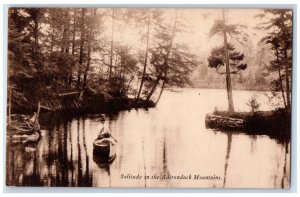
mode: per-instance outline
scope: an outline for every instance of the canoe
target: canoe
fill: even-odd
[[[103,158],[98,155],[94,154],[93,157],[93,161],[101,168],[105,168],[109,166],[114,161],[116,157],[116,153],[113,153],[113,154],[108,157],[110,158]]]
[[[96,159],[97,160],[105,162],[110,162],[111,158],[115,155],[112,150],[112,146],[115,146],[116,144],[116,142],[111,138],[97,138],[93,143],[93,154]]]

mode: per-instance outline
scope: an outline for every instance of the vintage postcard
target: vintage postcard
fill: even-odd
[[[71,7],[10,7],[8,11],[7,82],[6,181],[6,186],[20,186],[130,188],[262,188],[289,189],[291,182],[291,131],[293,43],[293,9],[201,8],[127,8]]]

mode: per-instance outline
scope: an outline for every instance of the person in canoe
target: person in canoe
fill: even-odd
[[[117,141],[110,133],[110,130],[108,128],[105,123],[105,115],[102,114],[100,118],[100,122],[102,123],[102,129],[101,129],[97,139],[98,140],[110,142],[113,146],[114,145],[118,142]]]
[[[93,155],[97,157],[96,160],[100,159],[102,162],[108,162],[113,161],[113,158],[115,158],[115,153],[114,155],[112,151],[111,153],[111,147],[116,145],[117,144],[117,140],[111,135],[109,129],[106,127],[105,122],[105,117],[103,114],[100,118],[100,120],[102,124],[102,128],[100,131],[100,132],[97,137],[93,143]]]

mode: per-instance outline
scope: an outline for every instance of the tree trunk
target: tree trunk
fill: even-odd
[[[177,11],[176,9],[175,15],[175,19],[170,42],[167,53],[165,59],[164,66],[165,64],[165,71],[164,73],[162,86],[157,100],[155,103],[155,107],[156,106],[160,99],[167,79],[167,75],[169,67],[168,62],[169,57],[173,43],[174,38],[175,34],[176,27],[177,23]]]
[[[8,87],[9,96],[8,99],[8,126],[12,125],[11,124],[11,100],[12,96],[11,98],[12,92],[12,88],[10,87]]]
[[[116,9],[112,8],[112,14],[111,19],[112,17],[112,22],[111,26],[112,24],[111,39],[111,45],[110,58],[109,73],[109,80],[111,79],[112,71],[113,55],[114,39],[114,14],[115,10]]]
[[[86,69],[84,74],[83,83],[83,89],[85,89],[87,85],[87,77],[90,65],[90,61],[91,57],[90,59],[91,48],[90,41],[88,41],[88,52],[87,56],[88,56]]]
[[[158,85],[161,78],[161,75],[159,75],[156,80],[151,90],[146,99],[146,101],[149,101],[150,100]]]
[[[284,25],[283,24],[284,41],[284,46],[283,48],[284,52],[284,56],[285,62],[284,60],[285,69],[285,73],[286,89],[287,104],[287,108],[290,109],[291,105],[290,90],[290,83],[289,76],[290,78],[289,69],[289,63],[287,51],[288,50],[287,45],[288,45],[287,42],[288,42],[287,39],[287,31]],[[284,21],[284,16],[282,12],[281,15],[281,17]]]
[[[279,54],[277,46],[275,46],[276,51],[276,55],[277,61],[278,71],[280,83],[280,87],[284,103],[285,109],[287,106],[286,101],[284,93],[283,85],[282,81],[281,70],[279,62]]]
[[[226,72],[226,80],[227,94],[228,98],[229,110],[230,112],[234,112],[234,107],[233,103],[232,90],[231,79],[230,72],[229,61],[228,46],[227,39],[227,35],[225,27],[226,23],[225,18],[225,11],[223,8],[222,12],[223,24],[224,25],[223,30],[224,43],[225,53]]]
[[[73,14],[74,12],[73,21],[73,25],[72,40],[72,54],[74,57],[75,51],[75,41],[76,27],[76,13],[74,8]]]
[[[69,55],[70,49],[70,42],[71,44],[70,40],[69,35],[70,37],[70,32],[69,28],[71,27],[68,27],[68,29],[67,33],[68,31],[67,36],[67,40],[66,44],[65,53],[68,53]]]
[[[34,37],[34,42],[36,46],[34,47],[37,47],[38,46],[39,32],[38,28],[39,22],[38,14],[36,14],[33,19],[34,23],[33,35]]]
[[[125,93],[127,93],[130,87],[130,85],[134,78],[136,74],[132,75],[132,76],[127,85],[125,91]]]
[[[287,108],[290,109],[291,105],[290,90],[290,86],[289,82],[290,84],[289,80],[290,82],[289,77],[289,64],[287,58],[288,60],[287,56],[287,52],[285,49],[285,53],[284,51],[286,61],[285,64],[285,69],[286,77],[285,75],[286,84],[286,88],[287,104]]]
[[[145,58],[143,70],[141,81],[141,83],[139,89],[138,94],[136,98],[136,102],[140,97],[140,96],[142,89],[145,78],[147,63],[148,57],[149,43],[150,21],[150,8],[148,8],[148,14],[147,29],[147,36],[146,47]]]
[[[54,35],[55,31],[54,33],[55,29],[56,28],[52,27],[52,29],[51,42],[50,51],[52,54],[54,46],[54,42],[55,38]]]
[[[166,80],[163,80],[162,86],[157,100],[155,103],[155,107],[157,105],[160,99],[163,92]]]
[[[286,88],[287,104],[287,108],[290,109],[291,105],[290,90],[290,86],[289,82],[290,84],[289,80],[290,82],[289,77],[289,64],[287,60],[287,53],[285,49],[285,53],[284,51],[286,61],[285,64],[285,74],[286,72],[285,76],[286,84]]]
[[[63,33],[61,41],[61,51],[63,54],[66,50],[66,37],[67,31],[65,25],[64,26]]]
[[[81,68],[83,61],[83,52],[84,36],[84,20],[85,10],[86,9],[82,8],[81,18],[81,22],[80,37],[80,49],[79,60],[79,64],[77,80],[77,87],[78,91],[80,89],[81,73]]]
[[[290,78],[289,71],[289,67],[288,58],[286,45],[288,44],[285,43],[284,51],[285,65],[285,74],[286,90],[286,96],[287,104],[287,108],[290,109],[291,105],[290,90],[290,83],[289,76]]]
[[[64,19],[63,30],[62,43],[61,41],[62,46],[61,47],[61,51],[64,53],[69,53],[69,46],[70,42],[69,38],[70,24],[69,15],[69,11],[68,9],[63,12]]]
[[[74,13],[73,19],[73,23],[72,38],[72,52],[71,52],[74,59],[75,55],[75,44],[76,28],[76,12],[74,8],[73,10],[73,15]],[[72,82],[72,72],[69,76],[69,83],[71,86]],[[75,60],[72,66],[73,67],[75,67]]]
[[[137,90],[139,86],[140,81],[139,83],[139,78],[137,76],[137,80],[136,84]],[[137,92],[136,90],[135,95],[135,99],[137,96],[138,90]]]
[[[87,38],[88,49],[87,56],[87,62],[86,69],[84,74],[83,83],[83,91],[87,86],[87,78],[90,66],[91,56],[91,45],[93,44],[94,36],[93,29],[91,27],[88,29]],[[93,12],[93,17],[96,17],[96,9],[94,9]]]

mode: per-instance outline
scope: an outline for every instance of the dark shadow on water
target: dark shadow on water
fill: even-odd
[[[89,171],[85,171],[85,174],[83,174],[83,170],[82,161],[83,157],[80,142],[80,126],[81,118],[78,118],[77,121],[77,143],[78,159],[77,163],[78,161],[77,171],[78,175],[77,182],[77,186],[82,187],[87,187],[92,186],[92,177],[89,176]],[[87,156],[87,153],[86,155],[86,169],[89,169],[89,164]],[[84,135],[84,129],[85,129],[83,125],[83,137]],[[82,122],[84,126],[84,121],[82,121]],[[83,141],[85,140],[83,139],[82,139]],[[84,141],[83,143],[85,143]]]
[[[168,168],[167,153],[167,147],[165,139],[164,138],[163,147],[163,161],[162,159],[163,163],[163,174],[167,176],[171,175],[170,174]]]
[[[250,135],[249,138],[250,136],[251,144],[251,153],[255,152],[254,151],[257,139],[257,136],[255,135]]]
[[[143,159],[144,171],[144,175],[146,178],[147,175],[146,166],[145,153],[144,140],[143,138],[142,144],[143,154]],[[145,189],[147,187],[147,183],[145,178],[144,180],[144,185]]]
[[[85,163],[86,167],[85,172],[84,183],[88,185],[85,186],[91,186],[92,184],[92,175],[90,175],[89,168],[89,157],[87,149],[86,140],[86,133],[85,122],[85,118],[81,119],[83,120],[83,144],[86,156],[85,161],[87,162]]]
[[[281,183],[281,187],[284,188],[285,188],[286,184],[288,184],[289,184],[290,180],[289,181],[289,176],[287,172],[287,158],[289,154],[289,143],[287,142],[285,142],[285,154],[284,161],[283,174]],[[286,182],[287,180],[287,183]]]
[[[42,136],[40,141],[36,143],[24,143],[14,144],[8,140],[7,144],[6,183],[9,186],[80,186],[84,187],[88,186],[92,186],[92,176],[90,172],[90,162],[86,142],[86,133],[83,119],[77,118],[77,127],[73,134],[76,138],[75,144],[77,144],[77,153],[75,156],[70,122],[62,122],[61,126],[57,125],[53,126],[53,130],[49,131],[42,131]],[[81,134],[83,135],[81,139]]]
[[[36,152],[35,152],[27,158],[29,159],[25,161],[29,162],[24,165],[28,165],[28,168],[31,163],[32,163],[32,169],[29,169],[33,171],[32,172],[28,174],[25,174],[23,178],[23,185],[26,186],[43,186],[43,182],[40,176],[40,170],[37,157],[38,157],[38,153]]]
[[[80,139],[80,118],[78,118],[77,121],[77,154],[78,152],[77,159],[78,157],[77,166],[78,182],[77,181],[78,186],[81,186],[82,184],[82,170],[81,155]]]
[[[256,131],[258,132],[254,132],[248,133],[247,131],[239,130],[221,129],[211,129],[215,134],[219,132],[222,133],[228,134],[229,133],[238,135],[240,134],[249,136],[249,138],[254,139],[255,139],[259,136],[267,136],[271,139],[276,141],[277,143],[281,145],[285,145],[286,141],[288,144],[290,141],[290,137],[288,136],[280,136],[264,134],[259,134],[262,132]]]
[[[111,183],[111,175],[110,166],[114,161],[116,157],[116,155],[111,156],[109,160],[104,160],[100,157],[99,156],[94,154],[93,157],[93,161],[96,163],[100,170],[106,172],[109,178],[109,186],[110,188],[112,184]]]
[[[232,143],[232,133],[228,133],[227,136],[227,146],[225,159],[224,172],[223,184],[223,188],[225,188],[226,184],[227,176],[227,172],[229,163],[228,163],[230,156],[231,149]]]
[[[75,186],[74,177],[74,168],[73,153],[73,149],[72,138],[72,134],[71,136],[72,132],[71,129],[69,129],[69,136],[70,152],[70,161],[68,163],[68,167],[71,172],[71,181],[70,186],[73,186],[71,187]],[[70,124],[72,123],[69,123],[69,128],[70,128]]]
[[[38,160],[40,154],[34,149],[37,149],[37,143],[14,144],[8,140],[7,152],[6,181],[6,185],[10,186],[14,185],[17,186],[43,186],[43,181],[40,176],[40,168]],[[27,147],[29,150],[28,152]]]

